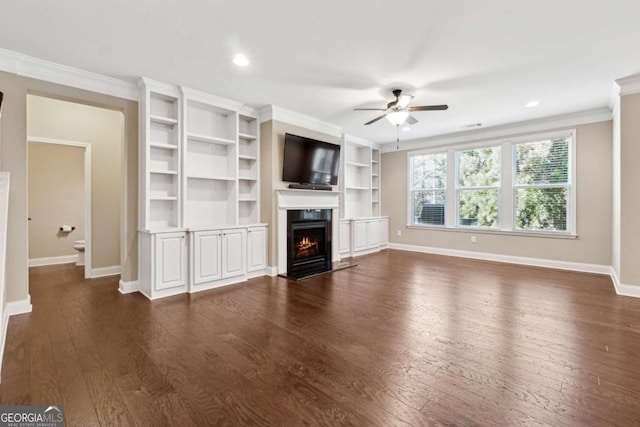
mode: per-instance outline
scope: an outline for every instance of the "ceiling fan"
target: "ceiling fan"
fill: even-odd
[[[357,108],[353,111],[384,111],[384,114],[364,124],[369,125],[378,121],[386,117],[391,123],[397,126],[405,122],[411,126],[419,121],[409,113],[417,111],[432,111],[447,110],[449,105],[442,105],[420,106],[409,107],[409,104],[414,97],[410,95],[403,95],[401,89],[395,89],[392,92],[396,99],[388,103],[386,108]]]

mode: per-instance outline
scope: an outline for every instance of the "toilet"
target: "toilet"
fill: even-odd
[[[76,264],[76,266],[84,266],[85,264],[85,240],[78,240],[73,242],[73,248],[78,251],[78,256]]]

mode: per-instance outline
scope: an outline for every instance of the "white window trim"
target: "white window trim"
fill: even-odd
[[[449,173],[449,160],[448,150],[438,149],[440,150],[423,150],[412,152],[407,157],[407,224],[413,226],[418,226],[432,228],[445,228],[448,220],[447,218],[449,211],[448,189],[450,184]],[[427,189],[414,190],[412,187],[412,179],[411,158],[414,157],[424,155],[434,155],[436,154],[447,154],[447,176],[446,187],[442,189],[431,188]],[[443,189],[445,193],[445,225],[429,224],[417,224],[413,222],[413,191],[442,191]]]
[[[459,229],[490,230],[501,230],[502,224],[502,195],[503,189],[502,185],[503,179],[503,158],[505,157],[503,151],[503,144],[498,144],[494,143],[494,144],[468,148],[459,148],[453,149],[455,160],[455,165],[454,176],[455,182],[455,218],[452,227]],[[488,186],[460,187],[458,178],[459,170],[459,166],[458,157],[456,153],[460,152],[480,150],[488,148],[499,148],[500,152],[500,156],[501,174],[499,182],[496,185]],[[465,225],[461,225],[458,223],[459,219],[459,206],[460,208],[459,197],[460,191],[466,191],[468,190],[495,190],[498,194],[498,210],[497,226],[493,227],[489,227]]]
[[[468,142],[412,151],[407,151],[407,228],[418,229],[442,230],[458,232],[484,232],[490,234],[494,234],[551,238],[565,238],[574,239],[578,237],[577,222],[577,176],[576,169],[577,155],[576,151],[577,137],[576,129],[565,129],[557,131],[533,133],[476,142]],[[571,195],[570,201],[569,228],[566,232],[558,231],[521,230],[515,228],[515,210],[513,206],[513,180],[514,172],[512,151],[515,144],[550,139],[561,138],[566,137],[571,137],[569,160],[570,191]],[[499,188],[499,227],[494,228],[486,227],[457,226],[458,205],[457,201],[456,164],[456,152],[472,149],[480,149],[501,146],[501,182]],[[447,152],[447,177],[445,219],[445,225],[413,224],[411,210],[411,157],[416,155],[437,154]],[[567,187],[567,184],[560,184],[559,187]]]

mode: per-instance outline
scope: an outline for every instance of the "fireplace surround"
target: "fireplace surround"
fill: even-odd
[[[276,191],[277,213],[276,242],[277,266],[278,268],[277,273],[281,275],[288,275],[288,212],[294,210],[327,210],[330,214],[330,218],[336,221],[339,217],[339,203],[340,193],[336,191],[324,191],[289,189],[280,189]],[[328,231],[330,242],[338,242],[339,227],[336,226],[331,227]],[[328,262],[336,262],[340,260],[338,251],[329,249],[328,258]]]
[[[330,209],[315,209],[295,210],[287,210],[287,276],[294,278],[300,278],[331,270],[331,233],[332,225]]]

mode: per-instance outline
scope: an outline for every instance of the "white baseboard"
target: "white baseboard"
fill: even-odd
[[[31,298],[29,294],[25,299],[17,301],[7,302],[6,309],[8,316],[18,315],[23,314],[30,313],[32,310]]]
[[[614,268],[612,266],[610,269],[610,275],[614,285],[615,290],[618,295],[625,296],[640,298],[640,286],[629,285],[620,283],[618,276]]]
[[[265,273],[269,276],[273,277],[278,275],[277,266],[269,266],[265,269]]]
[[[565,270],[610,275],[611,267],[607,265],[603,265],[571,262],[536,258],[522,257],[489,253],[468,251],[411,245],[390,243],[388,247],[392,249],[433,254],[490,261],[516,264]]]
[[[117,275],[121,274],[121,266],[117,265],[117,266],[104,267],[98,268],[92,268],[91,271],[91,278],[97,278],[109,276]]]
[[[17,301],[8,302],[3,312],[0,327],[0,370],[1,370],[3,357],[5,348],[9,317],[15,315],[30,313],[32,310],[31,298],[29,294],[25,299]],[[0,372],[0,383],[1,381],[1,371]]]
[[[8,310],[4,310],[2,316],[0,327],[0,384],[2,380],[1,372],[3,361],[3,357],[5,349],[6,339],[8,327],[8,323],[9,317]]]
[[[246,277],[247,279],[251,279],[259,277],[268,276],[269,274],[269,267],[265,267],[264,269],[257,270],[255,271],[247,272]]]
[[[127,294],[137,292],[140,290],[140,286],[139,281],[130,281],[126,282],[120,279],[119,284],[119,292],[122,294]]]
[[[29,267],[43,266],[60,264],[73,263],[77,262],[78,256],[77,254],[75,255],[71,255],[52,257],[48,257],[29,259],[28,264]]]

